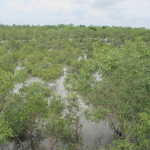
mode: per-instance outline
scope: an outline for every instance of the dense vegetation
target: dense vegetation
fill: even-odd
[[[29,140],[33,149],[38,149],[37,144],[42,138],[47,138],[51,143],[51,150],[55,144],[60,141],[65,145],[63,149],[68,150],[82,150],[82,143],[78,133],[81,128],[77,114],[78,110],[77,96],[73,93],[65,99],[57,95],[53,88],[48,86],[48,84],[56,81],[63,73],[63,67],[68,65],[69,73],[65,81],[65,88],[71,91],[75,91],[80,94],[88,105],[92,106],[86,113],[87,118],[97,122],[102,119],[108,120],[109,123],[115,134],[114,140],[107,148],[113,150],[148,150],[150,137],[150,100],[149,102],[150,80],[149,76],[150,70],[150,30],[142,28],[104,27],[88,26],[90,27],[69,25],[47,26],[8,26],[0,25],[0,144],[4,145],[13,140],[21,144],[22,149],[27,149],[23,143],[24,140]],[[27,81],[36,76],[43,81],[39,83],[27,83]],[[23,85],[18,93],[14,92],[14,88],[19,84]],[[15,69],[19,66],[19,70]]]

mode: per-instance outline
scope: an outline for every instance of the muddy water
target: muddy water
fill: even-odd
[[[18,83],[16,84],[15,85],[13,91],[13,93],[18,94],[19,94],[19,90],[23,87],[23,83]]]
[[[94,80],[97,82],[101,81],[102,79],[102,75],[97,72],[96,71],[93,75]]]
[[[21,66],[17,66],[15,72],[19,71],[24,68]]]
[[[76,60],[79,61],[83,59],[85,59],[83,60],[87,59],[87,56],[84,52],[83,56],[81,56]]]
[[[80,111],[78,112],[80,116],[80,122],[82,125],[81,131],[81,135],[83,142],[84,146],[83,149],[86,150],[90,149],[94,150],[95,148],[99,148],[103,147],[110,142],[113,138],[113,133],[112,129],[108,126],[108,123],[104,122],[102,122],[98,124],[95,123],[86,119],[84,113],[88,108],[89,110],[89,106],[86,105],[80,96],[78,96],[78,100],[80,108]],[[57,94],[58,94],[63,98],[67,97],[70,92],[67,91],[64,86],[64,81],[67,76],[67,67],[64,67],[64,75],[57,80],[56,83],[56,90]],[[96,75],[98,81],[100,77],[98,74],[97,74]]]
[[[44,82],[41,78],[35,77],[31,77],[25,82],[28,86],[30,83],[36,82],[40,82],[38,83],[44,84]]]
[[[79,95],[78,96],[78,100],[80,109],[78,113],[79,113],[80,118],[80,122],[82,125],[80,136],[82,137],[83,143],[83,150],[96,150],[94,149],[103,147],[109,143],[113,138],[113,132],[111,128],[109,127],[107,122],[101,122],[98,124],[97,124],[94,122],[87,120],[84,114],[84,112],[88,109],[90,109],[90,106],[87,106]],[[64,74],[54,83],[49,83],[48,86],[49,87],[55,86],[55,92],[63,98],[67,97],[70,92],[65,89],[64,84],[65,79],[67,76],[67,67],[65,67],[63,68]],[[49,147],[50,143],[48,139],[45,139],[41,141],[39,147],[40,149],[49,150]],[[39,78],[33,77],[31,78],[30,78],[24,83],[27,84],[28,84],[32,82],[37,82],[44,83],[44,81]],[[17,84],[14,89],[14,93],[19,93],[19,89],[24,85],[21,83],[19,84]],[[13,150],[14,144],[15,143],[11,143],[7,146],[9,150]],[[96,73],[95,75],[94,73],[95,78],[99,78],[96,80],[101,80],[100,76]],[[61,150],[59,144],[58,142],[58,149],[56,144],[55,149],[60,150]]]
[[[14,85],[13,93],[17,94],[21,93],[19,91],[23,86],[24,85],[28,85],[33,82],[38,82],[43,84],[45,82],[43,80],[37,77],[32,77],[28,79],[24,84],[22,83],[18,83]]]
[[[64,71],[64,75],[57,80],[56,83],[56,92],[63,98],[67,97],[69,93],[65,88],[64,85],[65,78],[67,77],[67,67],[64,67],[63,70]]]
[[[81,131],[82,131],[81,136],[83,140],[84,146],[84,148],[82,149],[86,150],[90,149],[94,150],[94,149],[103,147],[111,141],[112,141],[113,137],[113,132],[111,128],[109,127],[107,122],[102,122],[102,121],[99,123],[98,124],[89,120],[87,120],[84,114],[84,112],[88,109],[90,109],[90,106],[85,105],[84,101],[79,97],[80,109],[80,123],[83,125]]]

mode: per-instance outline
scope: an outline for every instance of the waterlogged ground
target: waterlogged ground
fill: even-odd
[[[84,112],[88,109],[90,109],[90,106],[87,106],[82,99],[78,94],[79,112],[77,112],[80,119],[79,118],[81,126],[82,124],[81,132],[79,133],[83,143],[83,150],[94,150],[94,149],[103,147],[109,143],[113,138],[113,132],[111,128],[109,127],[107,122],[102,121],[99,123],[98,124],[89,120],[86,119],[85,114]],[[66,90],[64,86],[64,82],[66,77],[67,77],[67,68],[66,65],[63,69],[64,73],[59,79],[57,79],[55,83],[50,83],[49,82],[48,87],[51,88],[53,87],[55,92],[63,98],[66,98],[71,92]],[[50,144],[51,146],[50,140],[46,139],[42,139],[39,145],[39,149],[48,150],[50,149]],[[28,85],[29,84],[33,82],[38,82],[43,84],[45,82],[41,79],[36,77],[30,77],[24,84]],[[14,88],[13,92],[17,94],[19,94],[19,90],[22,88],[23,84],[24,83],[19,83],[15,85]],[[61,150],[61,147],[62,143],[60,142],[61,143],[58,142],[54,147],[55,150]],[[101,80],[101,76],[96,73],[92,75],[94,76],[96,81],[97,81]],[[8,145],[7,149],[12,150],[13,150],[15,145],[13,142]],[[16,69],[16,71],[18,71],[22,69],[22,68],[18,66]],[[84,55],[83,59],[85,57]],[[51,99],[50,97],[49,100]]]
[[[77,97],[79,98],[78,100],[80,108],[79,112],[78,112],[80,116],[80,122],[82,126],[81,130],[81,134],[80,132],[83,141],[84,147],[85,150],[89,149],[87,148],[94,149],[96,147],[102,147],[109,143],[113,138],[113,132],[108,125],[107,122],[102,122],[99,124],[97,124],[91,121],[86,119],[84,113],[88,108],[89,110],[89,106],[86,105],[80,96]],[[61,97],[66,97],[68,96],[68,92],[65,88],[64,85],[64,81],[67,75],[67,69],[68,68],[64,67],[64,75],[57,80],[57,88],[56,88],[59,95],[63,96]]]
[[[119,135],[124,135],[119,129],[123,128],[123,124],[127,124],[127,122],[117,123],[116,115],[117,116],[122,113],[122,109],[127,110],[131,110],[136,109],[136,105],[131,99],[130,103],[135,105],[130,105],[126,99],[128,99],[128,93],[121,91],[123,85],[118,79],[115,73],[120,72],[125,82],[127,89],[134,89],[135,86],[142,84],[143,85],[147,85],[147,80],[139,80],[139,84],[132,84],[127,82],[129,77],[136,76],[135,80],[146,78],[147,64],[148,61],[145,56],[148,52],[149,40],[148,30],[143,28],[133,29],[129,27],[125,28],[119,28],[115,27],[111,28],[106,26],[100,27],[91,26],[87,27],[84,26],[78,27],[70,25],[66,26],[62,25],[54,26],[11,26],[13,27],[1,25],[0,30],[2,34],[0,36],[0,69],[2,76],[1,80],[4,85],[1,89],[3,96],[3,91],[7,101],[4,103],[2,117],[4,119],[4,123],[8,120],[8,126],[6,123],[6,133],[12,128],[16,136],[13,134],[13,141],[3,148],[0,145],[0,150],[64,150],[66,145],[72,150],[76,149],[71,147],[77,147],[78,150],[98,150],[103,147],[107,147],[107,144],[113,140],[113,131],[109,126],[107,121],[101,120],[98,124],[87,119],[85,112],[90,111],[93,107],[85,102],[98,106],[94,109],[97,110],[101,107],[102,103],[111,112],[114,112],[114,108],[116,108],[116,113],[109,116],[116,131]],[[48,113],[46,113],[49,116],[45,118],[36,113],[37,118],[30,118],[35,122],[35,126],[30,122],[31,128],[26,129],[23,123],[21,115],[19,113],[24,110],[24,106],[28,100],[27,93],[32,96],[32,92],[37,92],[41,88],[31,87],[31,92],[24,86],[37,81],[40,84],[34,84],[44,89],[45,94],[38,102],[44,99],[54,111],[52,111],[47,107]],[[71,130],[65,131],[71,134],[72,137],[64,136],[63,124],[59,126],[61,131],[57,138],[57,133],[56,132],[52,138],[52,134],[46,133],[58,128],[55,125],[55,121],[57,122],[55,111],[56,107],[51,106],[52,100],[56,101],[60,100],[65,105],[60,112],[60,117],[65,123]],[[145,100],[145,107],[142,107],[142,103],[138,104],[141,110],[134,114],[135,117],[129,125],[132,126],[132,131],[136,131],[135,122],[139,125],[141,125],[143,115],[145,116],[149,113],[141,108],[148,107],[146,99],[148,97],[146,86],[143,86],[143,93]],[[134,136],[128,132],[126,136],[131,137],[125,141],[131,143],[130,139],[135,139],[135,149],[141,147],[142,143],[147,143],[148,139],[144,138],[138,141],[138,133],[135,132]],[[20,117],[21,128],[25,129],[26,132],[30,132],[26,140],[22,136],[17,139],[19,134],[14,129],[14,125],[21,131],[20,127],[15,120],[15,113]],[[119,98],[115,97],[111,85],[108,88],[104,77],[99,70],[103,65],[103,72],[108,74],[108,81],[113,78],[114,85],[112,84],[117,91]],[[91,83],[91,87],[84,89],[90,92],[83,91],[84,98],[78,93],[70,91],[65,89],[64,84],[65,79],[71,71],[69,78],[65,83],[70,83],[67,88],[80,90]],[[112,64],[116,62],[106,64],[105,61],[109,55],[109,62],[115,59],[118,63],[113,65],[122,64],[122,66],[118,68],[112,68]],[[124,111],[125,115],[120,118],[122,120],[128,120],[129,118],[133,118],[131,113]],[[130,71],[130,63],[133,58],[132,66],[134,66],[134,70],[138,70],[138,76],[134,75],[136,71]],[[62,75],[61,68],[63,64],[72,65],[72,68],[64,67],[64,74]],[[134,63],[137,59],[137,55],[144,59],[135,66]],[[127,53],[132,50],[130,59],[125,65]],[[40,102],[39,109],[44,110],[46,106]],[[133,100],[138,97],[141,98],[141,95],[136,94],[132,94]],[[123,138],[121,136],[117,141],[124,147],[128,147],[128,146],[118,140]],[[148,137],[147,132],[143,132],[141,128],[142,137]],[[36,130],[39,126],[41,136],[37,136]],[[54,124],[54,128],[46,129],[47,125],[50,127],[50,123]],[[118,53],[117,49],[121,50],[121,54],[117,59]],[[27,108],[34,107],[36,103],[30,106],[30,102]],[[13,93],[18,94],[23,94],[19,96],[11,95]],[[13,105],[9,105],[8,110],[4,111],[9,103]],[[125,72],[121,72],[120,70],[127,70],[128,76]],[[11,90],[13,82],[15,82],[12,92]],[[145,149],[148,149],[148,145],[144,144]],[[12,107],[15,103],[19,105],[16,107]],[[21,104],[18,101],[22,96]],[[97,94],[98,89],[102,94]],[[109,102],[110,106],[109,107],[105,101]],[[17,66],[15,72],[14,71],[14,66]],[[114,86],[116,81],[118,87]],[[60,139],[62,141],[57,141],[54,139]],[[68,119],[72,120],[67,124]],[[88,57],[90,61],[85,61]],[[108,72],[106,68],[111,68]],[[3,78],[3,74],[8,76]],[[98,100],[98,99],[102,100],[101,104]],[[52,117],[48,114],[52,112]],[[141,38],[136,40],[139,35]],[[140,46],[142,50],[138,51]],[[145,71],[145,75],[143,72],[143,67]],[[2,104],[5,99],[2,98]],[[117,143],[114,145],[118,148],[118,147]],[[14,97],[10,98],[9,99],[9,95]],[[114,106],[118,103],[117,108]],[[82,144],[77,140],[80,139]],[[93,65],[89,63],[93,61]],[[75,85],[75,87],[71,87],[71,85]],[[2,88],[7,89],[6,92]],[[10,101],[14,99],[14,103]],[[76,108],[76,104],[78,104],[77,110]],[[10,133],[7,137],[11,137]],[[133,78],[133,83],[136,83]],[[4,137],[5,140],[5,133],[3,133]],[[80,123],[82,127],[78,126]],[[43,138],[42,140],[36,138]],[[135,120],[140,117],[141,119]],[[33,126],[33,133],[32,130],[32,124]],[[122,129],[125,130],[131,130],[129,129]],[[135,67],[141,65],[141,67]],[[93,90],[89,90],[93,87]],[[87,96],[89,99],[85,99]],[[22,137],[24,139],[20,141]],[[110,95],[108,99],[108,94]],[[71,141],[69,146],[69,141]]]

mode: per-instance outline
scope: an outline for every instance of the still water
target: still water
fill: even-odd
[[[103,147],[111,141],[112,141],[113,137],[113,131],[109,126],[107,122],[102,121],[98,124],[89,120],[87,120],[84,114],[84,113],[88,108],[89,110],[89,106],[86,105],[80,96],[78,96],[78,100],[80,108],[79,113],[78,111],[80,118],[80,123],[82,126],[80,136],[82,137],[83,143],[83,150],[87,150],[90,149],[94,150],[94,149]],[[62,76],[57,80],[55,84],[51,84],[49,85],[53,85],[56,87],[55,91],[63,98],[67,97],[70,93],[70,92],[65,89],[64,84],[65,79],[67,76],[67,67],[65,67],[63,68],[64,72],[63,76]],[[48,143],[48,141],[46,139],[42,144],[46,150],[49,150],[47,149],[46,148],[46,143]],[[96,77],[100,77],[96,74]]]
[[[82,150],[96,150],[97,148],[101,148],[105,146],[113,140],[113,131],[109,126],[107,122],[103,121],[99,122],[101,123],[96,123],[86,119],[84,112],[88,109],[90,109],[90,106],[88,106],[85,104],[83,99],[78,95],[79,110],[78,114],[80,119],[80,123],[82,126],[80,136],[83,142],[83,145]],[[55,86],[55,92],[63,98],[67,97],[70,92],[65,89],[64,84],[65,79],[67,76],[67,67],[65,67],[63,68],[64,74],[54,83],[49,83],[48,86],[49,87]],[[49,144],[50,146],[50,141],[47,139],[43,139],[42,141],[41,139],[39,146],[39,150],[48,150],[50,149]],[[27,84],[34,82],[39,82],[43,84],[45,82],[39,78],[33,77],[35,78],[30,78],[24,83]],[[19,94],[19,89],[22,88],[23,84],[21,83],[15,85],[13,92]],[[4,148],[4,150],[16,150],[15,147],[15,143],[13,142],[9,144],[8,144],[7,148]],[[57,145],[54,146],[54,150],[61,150],[61,142],[59,143],[58,141]],[[95,76],[97,77],[98,75],[96,74]],[[2,148],[0,148],[0,150],[2,150]]]

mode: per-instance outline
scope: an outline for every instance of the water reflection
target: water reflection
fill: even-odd
[[[19,90],[23,87],[23,83],[18,83],[16,84],[15,85],[13,91],[14,94],[19,94],[20,93]]]
[[[97,82],[101,81],[102,79],[102,75],[97,72],[96,71],[93,75],[94,80]]]
[[[83,56],[80,56],[77,60],[77,61],[81,61],[82,59],[86,60],[87,58],[87,56],[84,52]]]
[[[79,113],[78,111],[80,118],[80,123],[82,124],[81,133],[80,132],[83,142],[84,146],[83,149],[86,150],[89,148],[91,149],[91,148],[93,149],[97,147],[100,148],[104,146],[110,142],[113,138],[113,133],[112,129],[108,126],[108,123],[102,122],[98,124],[97,124],[94,122],[90,121],[85,118],[84,112],[88,109],[89,109],[89,106],[86,105],[80,96],[78,96],[78,100],[80,108]],[[69,92],[65,89],[64,85],[64,81],[67,76],[67,67],[64,67],[64,75],[57,80],[56,88],[56,92],[61,96],[64,98],[68,96]],[[98,79],[99,81],[99,77],[101,79],[97,73],[96,76]]]
[[[19,94],[20,92],[19,91],[23,86],[24,85],[29,85],[29,84],[34,82],[38,82],[43,84],[45,82],[43,80],[37,77],[31,77],[27,80],[26,81],[23,85],[23,83],[16,83],[14,86],[13,93],[15,94]]]
[[[84,145],[82,149],[85,150],[90,150],[88,149],[96,150],[94,149],[99,148],[103,147],[110,142],[113,138],[113,132],[111,128],[109,127],[107,121],[106,123],[101,121],[99,124],[96,123],[86,119],[84,112],[88,109],[90,109],[90,106],[86,105],[80,96],[78,95],[79,110],[78,114],[80,119],[80,124],[82,124],[82,126],[80,136],[81,136],[83,141],[83,145]],[[66,65],[63,69],[64,73],[57,81],[56,79],[56,83],[49,83],[48,86],[50,88],[54,86],[55,92],[63,98],[67,97],[70,92],[65,89],[64,84],[65,79],[67,76],[67,68]],[[39,149],[48,150],[50,149],[50,144],[51,144],[50,140],[46,139],[44,139],[40,141],[38,150]],[[36,77],[31,77],[33,78],[29,78],[25,83],[26,84],[28,85],[29,83],[36,82],[44,83],[45,82],[41,79]],[[20,84],[16,84],[14,89],[13,92],[18,94],[19,93],[19,89],[22,88],[23,84],[23,83],[18,83]],[[55,145],[53,150],[62,150],[61,145],[62,147],[62,143],[61,142],[57,142],[57,144]],[[13,150],[14,146],[14,143],[10,143],[7,149],[12,150]],[[94,75],[98,78],[99,81],[101,79],[98,74]]]

